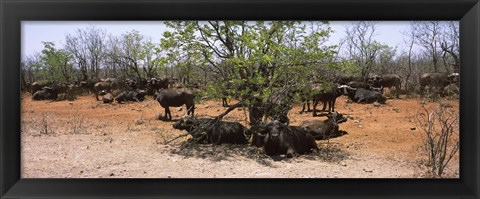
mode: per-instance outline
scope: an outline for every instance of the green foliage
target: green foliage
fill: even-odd
[[[40,58],[40,64],[35,66],[40,68],[39,75],[46,77],[46,81],[58,83],[59,82],[68,82],[71,80],[71,76],[73,69],[73,67],[70,61],[72,58],[71,54],[62,49],[56,49],[54,42],[42,42],[44,45],[44,50],[42,50]]]
[[[316,75],[320,69],[336,67],[330,61],[335,53],[334,46],[323,46],[331,31],[323,22],[304,23],[296,21],[279,21],[271,22],[259,21],[255,22],[237,21],[223,21],[189,22],[174,21],[165,23],[172,31],[163,33],[164,37],[161,42],[162,47],[168,51],[168,62],[179,68],[182,74],[188,76],[199,63],[207,63],[212,66],[210,70],[214,74],[214,81],[207,85],[207,93],[216,96],[221,96],[220,92],[214,92],[220,90],[226,90],[230,93],[234,93],[242,101],[249,105],[260,102],[266,103],[276,96],[286,92],[292,92],[308,84],[319,75]],[[227,89],[224,85],[231,80],[231,87]]]

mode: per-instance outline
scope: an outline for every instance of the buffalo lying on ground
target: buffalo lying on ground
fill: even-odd
[[[251,134],[249,130],[239,123],[237,122],[228,122],[218,121],[215,119],[197,119],[187,116],[173,124],[173,128],[187,131],[191,135],[196,143],[209,144],[247,144],[248,142],[247,136]]]
[[[115,98],[118,103],[129,102],[127,101],[139,102],[143,101],[145,99],[146,91],[142,90],[135,90],[131,91],[125,91],[116,96]]]
[[[169,108],[170,106],[175,107],[179,107],[186,104],[187,114],[193,116],[195,107],[194,104],[194,96],[192,92],[188,90],[176,90],[164,89],[159,92],[156,98],[156,99],[165,110],[165,113],[164,120],[171,120],[172,118],[171,113]]]
[[[460,92],[460,88],[459,87],[456,83],[451,83],[453,84],[450,84],[445,87],[444,86],[443,92],[443,96],[459,96]]]
[[[43,87],[47,86],[47,84],[39,82],[33,82],[30,86],[30,90],[32,94],[37,93],[35,92],[39,91],[43,89]]]
[[[381,94],[381,93],[374,91],[367,90],[362,88],[354,89],[356,88],[346,87],[346,91],[348,96],[353,102],[362,103],[372,103],[376,102],[384,104],[386,101],[386,97]]]
[[[315,139],[320,140],[327,139],[339,136],[343,134],[338,131],[339,127],[338,123],[342,123],[347,121],[347,118],[345,117],[341,114],[337,112],[334,112],[334,113],[327,115],[328,120],[320,121],[311,121],[304,124],[303,125],[307,133],[311,134]]]
[[[262,149],[266,154],[270,156],[275,155],[282,155],[286,154],[288,158],[289,157],[293,157],[294,154],[303,154],[308,153],[313,151],[313,149],[318,149],[317,145],[312,135],[308,134],[302,127],[296,126],[288,126],[279,121],[275,120],[267,124],[264,129],[260,128],[260,132],[257,132],[254,139],[255,144],[259,147],[263,147]]]
[[[32,96],[32,100],[56,100],[58,97],[58,95],[47,90],[38,90],[40,91],[36,91]]]
[[[355,81],[359,81],[357,80],[361,79],[353,76],[348,76],[342,75],[336,78],[336,83],[340,85],[346,85],[350,82]]]
[[[111,92],[112,90],[112,89],[116,88],[116,86],[115,82],[111,81],[104,81],[102,82],[98,82],[94,85],[94,89],[96,100],[99,101],[98,95],[100,94],[98,93],[104,90],[107,92]]]

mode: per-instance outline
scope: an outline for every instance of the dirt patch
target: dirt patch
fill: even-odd
[[[74,101],[32,101],[29,94],[23,94],[22,99],[22,129],[21,133],[22,151],[22,170],[21,174],[23,178],[254,178],[412,178],[425,177],[424,159],[420,152],[420,146],[422,133],[415,123],[414,115],[419,108],[418,99],[388,99],[387,104],[379,106],[347,103],[345,96],[337,99],[336,110],[348,116],[348,121],[339,125],[346,134],[328,141],[316,141],[321,150],[310,154],[292,158],[265,156],[254,146],[220,145],[186,145],[185,141],[190,137],[179,138],[165,146],[164,142],[185,133],[172,128],[173,122],[185,114],[185,109],[171,108],[173,121],[168,122],[157,120],[158,116],[164,113],[158,103],[149,96],[144,102],[121,104],[105,104],[95,101],[94,96],[83,96]],[[198,117],[214,117],[226,110],[219,101],[210,100],[197,103],[195,112]],[[311,113],[298,114],[302,105],[296,105],[290,112],[291,125],[298,125],[307,120],[324,120],[326,117],[312,117]],[[227,121],[238,121],[245,125],[247,112],[241,108],[233,111],[223,119]],[[459,161],[457,155],[449,165],[445,177],[459,178]],[[450,107],[458,112],[459,107],[458,100],[449,100]],[[433,106],[433,103],[427,102],[427,106]]]

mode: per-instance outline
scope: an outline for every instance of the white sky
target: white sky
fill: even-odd
[[[153,42],[159,43],[163,31],[166,29],[162,21],[74,21],[23,21],[21,25],[22,29],[22,36],[21,40],[22,46],[22,57],[32,55],[43,50],[43,46],[42,41],[47,41],[54,42],[57,47],[62,47],[65,43],[65,35],[70,34],[75,34],[76,29],[84,29],[92,25],[97,28],[106,30],[107,34],[118,36],[132,30],[136,30],[146,37],[151,37]],[[376,25],[376,31],[375,40],[393,47],[398,46],[398,50],[404,49],[404,36],[401,32],[409,30],[409,21],[379,21]],[[335,32],[331,35],[327,44],[331,45],[336,44],[345,36],[345,30],[346,26],[351,25],[351,21],[331,21],[330,26]]]

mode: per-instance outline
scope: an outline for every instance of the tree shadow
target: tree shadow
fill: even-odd
[[[326,144],[319,144],[319,149],[307,154],[298,154],[291,158],[289,158],[285,155],[279,155],[269,156],[262,152],[261,149],[251,145],[241,145],[223,144],[219,145],[213,144],[201,144],[185,141],[177,147],[171,148],[170,153],[183,156],[187,158],[200,158],[209,160],[213,162],[228,161],[234,161],[239,159],[237,158],[243,158],[250,159],[264,166],[270,167],[274,167],[273,162],[284,162],[291,163],[303,159],[319,161],[334,162],[338,162],[345,159],[350,155],[346,151],[342,149],[340,145],[336,144],[324,145]]]

